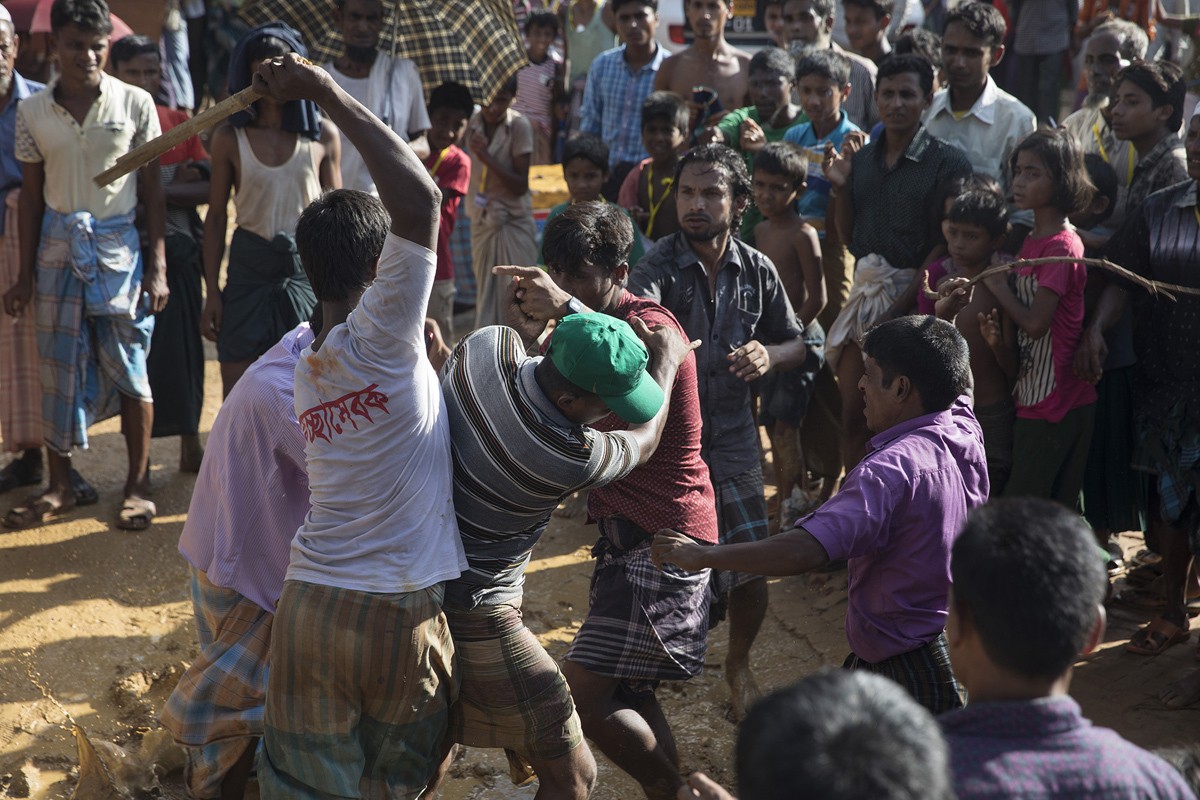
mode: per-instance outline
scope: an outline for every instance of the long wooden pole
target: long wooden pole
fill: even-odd
[[[98,186],[103,187],[160,157],[192,136],[215,125],[252,104],[264,96],[251,85],[150,141],[119,157],[112,167],[95,176],[93,180]]]

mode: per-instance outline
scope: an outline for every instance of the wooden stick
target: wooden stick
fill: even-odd
[[[125,175],[150,163],[192,136],[215,125],[252,104],[264,95],[251,86],[244,89],[117,159],[113,166],[93,178],[94,182],[101,187],[105,186]]]
[[[1054,257],[1022,259],[990,267],[958,288],[968,288],[989,277],[1022,267],[1059,263],[1079,263],[1111,272],[1144,289],[1151,294],[1163,296],[1173,301],[1177,299],[1175,295],[1180,294],[1200,296],[1200,289],[1191,288],[1147,279],[1105,259]],[[936,300],[940,297],[940,293],[930,288],[928,270],[924,270],[922,293],[927,299]]]

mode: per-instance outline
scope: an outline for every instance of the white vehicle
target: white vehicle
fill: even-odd
[[[770,44],[763,21],[761,0],[733,0],[733,13],[726,26],[725,37],[729,43],[751,53]],[[659,23],[656,39],[670,51],[676,52],[691,44],[692,35],[684,10],[685,0],[659,0]]]

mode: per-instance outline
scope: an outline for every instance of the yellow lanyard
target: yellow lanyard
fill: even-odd
[[[431,177],[434,177],[444,158],[450,147],[447,147],[440,152],[437,159],[432,166],[427,169]]]
[[[488,174],[488,168],[485,164],[480,171],[480,180],[477,189],[477,194],[484,195],[486,191],[486,185]]]
[[[1200,226],[1200,205],[1192,207],[1198,224]]]
[[[1127,176],[1125,186],[1131,186],[1136,164],[1136,158],[1133,146],[1129,144],[1127,172]],[[1098,123],[1094,123],[1092,129],[1099,150],[1099,154],[1106,163],[1111,163],[1110,158],[1103,144],[1099,128]]]
[[[646,232],[648,237],[653,238],[653,234],[657,213],[669,195],[673,182],[673,177],[662,179],[664,192],[656,203],[654,199],[654,189],[653,164],[648,167],[647,174],[647,190],[650,206]]]

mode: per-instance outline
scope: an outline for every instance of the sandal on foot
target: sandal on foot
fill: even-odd
[[[1178,626],[1160,617],[1154,620],[1136,632],[1127,645],[1126,650],[1134,654],[1152,656],[1159,655],[1175,644],[1187,641],[1190,637],[1190,633],[1187,628]]]
[[[25,505],[12,508],[3,518],[3,526],[12,529],[24,529],[43,524],[72,510],[73,505],[56,505],[41,497],[30,498]]]
[[[98,502],[99,498],[97,490],[76,470],[73,467],[70,471],[70,486],[76,497],[76,506],[85,506],[92,505]]]
[[[1154,582],[1160,578],[1162,574],[1162,569],[1161,564],[1142,564],[1128,569],[1125,575],[1125,579],[1128,584],[1136,586],[1144,586]]]
[[[153,502],[142,498],[131,497],[125,499],[115,524],[118,529],[129,531],[142,531],[148,529],[156,513],[156,507]]]
[[[1117,592],[1112,601],[1123,606],[1145,610],[1163,610],[1166,606],[1166,599],[1160,592],[1148,587],[1130,587]]]

